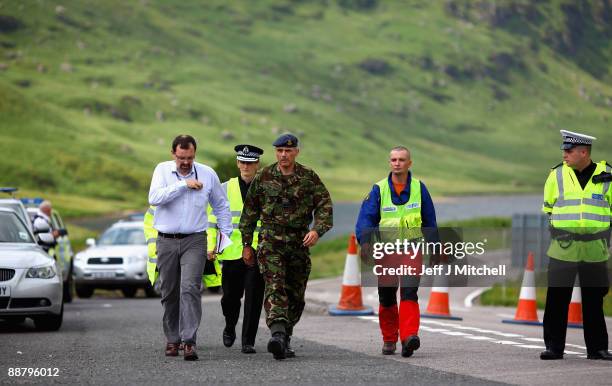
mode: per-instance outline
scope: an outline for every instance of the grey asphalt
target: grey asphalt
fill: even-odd
[[[466,306],[465,299],[468,295],[483,288],[451,288],[449,292],[451,315],[463,319],[459,321],[421,317],[421,347],[412,358],[404,359],[397,355],[387,358],[421,367],[513,384],[532,385],[564,385],[568,384],[609,385],[612,374],[612,361],[587,360],[582,329],[569,328],[567,332],[567,342],[565,359],[560,361],[541,361],[538,354],[544,349],[542,326],[501,323],[504,320],[513,319],[516,309],[508,307],[485,307],[476,305]],[[331,278],[310,281],[307,291],[307,306],[310,312],[309,321],[299,326],[300,335],[318,342],[332,342],[341,348],[375,356],[382,345],[377,317],[327,317],[327,307],[338,302],[342,278]],[[378,300],[376,288],[362,288],[362,297],[365,305],[377,310]],[[431,288],[420,288],[418,293],[421,312],[426,312]],[[612,318],[607,317],[608,336],[612,336]],[[538,314],[540,320],[544,319],[541,309]]]
[[[263,326],[256,342],[258,353],[254,355],[241,354],[238,344],[228,349],[221,344],[222,320],[218,295],[208,295],[203,298],[204,312],[198,345],[200,360],[196,362],[186,362],[180,358],[168,358],[163,355],[164,338],[161,332],[161,306],[158,299],[138,299],[108,298],[77,299],[66,306],[63,326],[59,332],[35,332],[30,320],[16,328],[0,323],[0,383],[123,384],[220,384],[466,384],[475,385],[492,384],[492,381],[412,364],[407,360],[389,359],[378,354],[379,345],[375,344],[371,353],[355,350],[335,337],[344,336],[362,345],[370,343],[361,340],[358,331],[362,327],[373,331],[371,322],[356,319],[346,320],[332,319],[319,313],[316,307],[305,314],[293,343],[299,357],[276,362],[264,349],[269,334]],[[9,367],[59,368],[59,377],[8,377]],[[321,319],[327,319],[328,324],[321,324]]]

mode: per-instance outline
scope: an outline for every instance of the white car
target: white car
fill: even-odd
[[[38,246],[31,231],[15,211],[5,208],[0,208],[0,319],[10,322],[22,323],[28,317],[33,319],[36,328],[40,330],[58,330],[61,326],[63,318],[63,288],[61,274],[56,262]]]
[[[74,261],[74,275],[76,294],[82,298],[90,298],[96,288],[115,289],[121,289],[125,297],[133,298],[139,288],[144,288],[147,296],[154,297],[158,295],[149,282],[146,269],[147,259],[147,248],[142,221],[121,221],[114,224],[102,234],[97,242],[93,239],[88,239],[87,244],[91,247],[76,254]]]

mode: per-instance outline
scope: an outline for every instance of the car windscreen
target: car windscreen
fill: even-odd
[[[11,243],[34,243],[30,233],[23,223],[18,219],[15,213],[11,212],[0,212],[0,242]]]
[[[29,217],[23,217],[26,215],[20,202],[0,202],[0,207],[4,207],[12,210],[20,217],[22,221],[26,222],[27,221],[31,221]]]
[[[145,245],[146,243],[143,229],[141,228],[113,227],[104,232],[101,236],[99,240],[98,245]]]

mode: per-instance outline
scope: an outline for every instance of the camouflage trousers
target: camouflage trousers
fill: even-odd
[[[301,246],[302,238],[290,242],[262,240],[259,245],[257,256],[260,269],[265,283],[264,304],[266,315],[266,324],[270,327],[274,324],[280,323],[285,325],[285,330],[288,335],[292,335],[294,327],[300,319],[305,306],[304,296],[308,279],[311,269],[311,262],[308,248]]]

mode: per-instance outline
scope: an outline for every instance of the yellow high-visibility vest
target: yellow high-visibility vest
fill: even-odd
[[[380,220],[379,227],[384,234],[391,235],[394,228],[398,230],[397,237],[411,239],[418,239],[424,237],[421,228],[422,224],[421,207],[421,190],[420,181],[413,177],[410,184],[410,196],[408,202],[402,205],[397,205],[393,203],[388,178],[380,180],[377,184],[380,190],[381,203],[380,204]]]
[[[612,193],[610,189],[610,182],[594,183],[592,177],[603,172],[610,172],[612,168],[604,161],[597,163],[594,173],[583,190],[573,169],[564,163],[552,169],[545,184],[543,211],[550,215],[550,224],[552,228],[569,233],[568,239],[564,240],[552,239],[547,254],[551,257],[561,260],[576,262],[582,261],[593,262],[605,261],[609,258],[607,235],[610,228],[611,215]],[[601,235],[600,238],[584,241],[579,239],[580,235]],[[577,239],[572,239],[572,235],[577,235]]]
[[[241,234],[238,228],[243,208],[243,204],[238,177],[234,177],[222,185],[226,193],[230,206],[233,230],[231,237],[232,244],[216,257],[221,260],[236,260],[242,258],[242,239]],[[217,218],[212,213],[212,209],[209,205],[208,210],[208,217],[209,221],[208,228],[208,249],[212,251],[216,243],[217,228]],[[252,247],[256,250],[258,241],[258,235],[260,228],[260,221],[258,221],[256,230],[253,235],[253,240]]]

